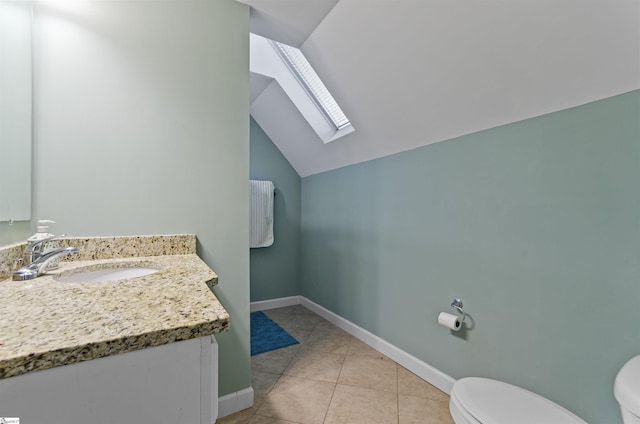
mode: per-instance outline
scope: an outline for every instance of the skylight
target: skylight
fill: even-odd
[[[340,130],[350,125],[350,122],[335,100],[305,57],[303,53],[297,48],[275,41],[271,40],[271,43],[282,58],[313,100],[325,115],[328,120],[335,126],[336,130]]]
[[[273,102],[280,97],[273,83],[280,88],[282,93],[291,101],[322,142],[326,144],[336,140],[354,131],[353,126],[300,50],[264,37],[250,33],[250,69],[252,73],[274,79],[265,90],[257,98],[252,101],[251,110],[254,115],[270,116],[281,121],[281,125],[286,125],[286,120],[282,121],[282,116],[277,118],[280,108],[273,108]]]

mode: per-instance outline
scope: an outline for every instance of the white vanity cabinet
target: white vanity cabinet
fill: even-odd
[[[180,235],[64,239],[60,241],[79,248],[74,261],[63,261],[58,269],[27,281],[0,280],[0,298],[3,302],[0,312],[0,417],[19,417],[22,424],[212,424],[217,417],[217,378],[218,348],[214,335],[229,330],[230,316],[212,291],[219,278],[196,254],[196,236]],[[86,279],[96,271],[133,270],[141,267],[154,269],[150,273],[97,281]]]
[[[19,417],[21,424],[160,424],[166,423],[205,424],[214,423],[217,416],[217,374],[218,352],[216,340],[212,335],[188,340],[29,373],[0,380],[0,417]]]

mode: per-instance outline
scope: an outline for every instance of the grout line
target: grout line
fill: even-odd
[[[332,393],[331,398],[325,412],[323,419],[323,423],[326,422],[329,410],[330,410],[334,397],[337,386],[337,381],[334,385]]]
[[[397,412],[397,422],[400,423],[400,402],[399,381],[399,368],[401,365],[396,362],[396,392]]]
[[[346,355],[340,355],[344,357],[342,357],[342,363],[333,390],[330,401],[324,416],[323,423],[325,423],[327,419],[329,410],[331,409],[331,405],[332,405],[335,394],[336,391],[343,371],[347,355],[348,355],[349,348],[350,344],[351,346],[352,340],[349,341],[349,345],[347,348],[347,353],[344,354]],[[318,325],[317,323],[316,327],[316,329]]]

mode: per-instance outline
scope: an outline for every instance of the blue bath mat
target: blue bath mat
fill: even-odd
[[[252,356],[258,354],[289,346],[294,345],[299,343],[296,339],[279,326],[261,311],[250,313],[251,354]]]

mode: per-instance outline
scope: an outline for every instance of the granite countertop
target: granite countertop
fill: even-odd
[[[35,279],[26,281],[0,280],[0,379],[26,373],[165,344],[219,333],[229,328],[229,315],[211,290],[217,282],[217,275],[194,253],[134,257],[117,257],[102,259],[62,262],[59,268]],[[123,280],[75,283],[57,281],[56,276],[69,274],[81,268],[90,270],[111,267],[115,262],[120,266],[145,266],[160,269],[154,274]]]

